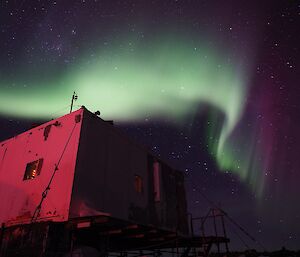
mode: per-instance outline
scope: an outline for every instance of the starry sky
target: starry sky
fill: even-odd
[[[84,105],[91,111],[99,110],[103,119],[113,119],[118,127],[172,165],[185,173],[189,210],[195,216],[204,216],[210,205],[205,197],[222,208],[268,250],[275,250],[283,247],[298,249],[300,244],[299,160],[300,141],[299,90],[299,52],[300,38],[297,33],[300,25],[300,4],[295,1],[206,1],[202,0],[104,1],[96,0],[66,1],[4,1],[0,0],[0,141],[27,129],[33,121],[55,118],[69,111],[70,99],[74,90],[79,94],[74,108]],[[261,246],[248,238],[228,222],[228,231],[233,249],[255,248],[262,251]],[[246,246],[238,237],[243,236]]]

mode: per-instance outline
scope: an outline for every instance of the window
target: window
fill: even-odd
[[[143,191],[143,184],[141,176],[137,175],[135,175],[134,178],[134,187],[136,192],[138,193],[142,193]]]
[[[43,161],[43,159],[42,158],[35,161],[28,163],[27,162],[25,173],[23,179],[23,180],[27,180],[36,178],[40,173],[42,167]]]

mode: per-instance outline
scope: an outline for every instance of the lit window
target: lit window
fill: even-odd
[[[142,193],[143,189],[143,184],[142,179],[139,175],[135,175],[134,183],[135,191],[138,193]]]
[[[27,162],[25,173],[23,179],[23,180],[27,180],[36,178],[40,173],[42,167],[43,161],[43,159],[42,158],[35,161],[28,163]]]

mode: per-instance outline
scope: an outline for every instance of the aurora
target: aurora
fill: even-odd
[[[101,116],[106,119],[113,119],[118,122],[138,121],[150,117],[159,119],[164,118],[173,119],[179,126],[203,104],[209,105],[217,116],[221,114],[225,117],[220,129],[213,124],[207,134],[207,138],[213,136],[216,140],[212,142],[208,140],[209,147],[219,166],[223,170],[230,170],[236,173],[245,181],[251,180],[253,190],[262,190],[261,180],[259,178],[259,165],[252,170],[253,166],[244,157],[246,153],[237,153],[233,151],[239,143],[231,136],[243,113],[248,87],[246,79],[246,73],[239,61],[226,56],[222,50],[212,46],[200,39],[190,41],[177,36],[161,37],[148,43],[143,43],[137,40],[129,39],[124,40],[121,44],[116,42],[107,46],[102,46],[92,54],[87,53],[82,55],[76,63],[62,76],[41,81],[33,79],[27,84],[22,83],[22,78],[16,75],[17,80],[2,79],[0,83],[0,114],[20,117],[51,118],[53,113],[58,116],[66,112],[66,108],[60,112],[56,112],[68,104],[72,92],[76,91],[79,97],[77,104],[82,105],[93,111],[100,110]]]

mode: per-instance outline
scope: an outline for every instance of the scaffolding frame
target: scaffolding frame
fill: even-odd
[[[32,256],[43,257],[54,257],[63,256],[68,252],[71,257],[74,250],[82,246],[87,246],[95,248],[99,251],[99,255],[105,257],[128,257],[149,256],[158,257],[165,253],[171,254],[172,257],[176,257],[201,256],[205,257],[209,256],[212,246],[216,245],[220,256],[220,245],[225,244],[227,253],[229,240],[226,235],[224,220],[222,214],[211,209],[205,217],[194,218],[190,215],[191,234],[187,235],[150,225],[143,225],[106,216],[96,216],[77,218],[64,222],[57,223],[49,221],[45,222],[39,221],[31,224],[21,225],[6,228],[2,225],[0,237],[0,257],[7,257]],[[213,220],[215,235],[206,235],[204,229],[211,218]],[[221,218],[223,235],[218,232],[216,220]],[[200,225],[201,235],[195,235],[195,228],[200,220]]]

